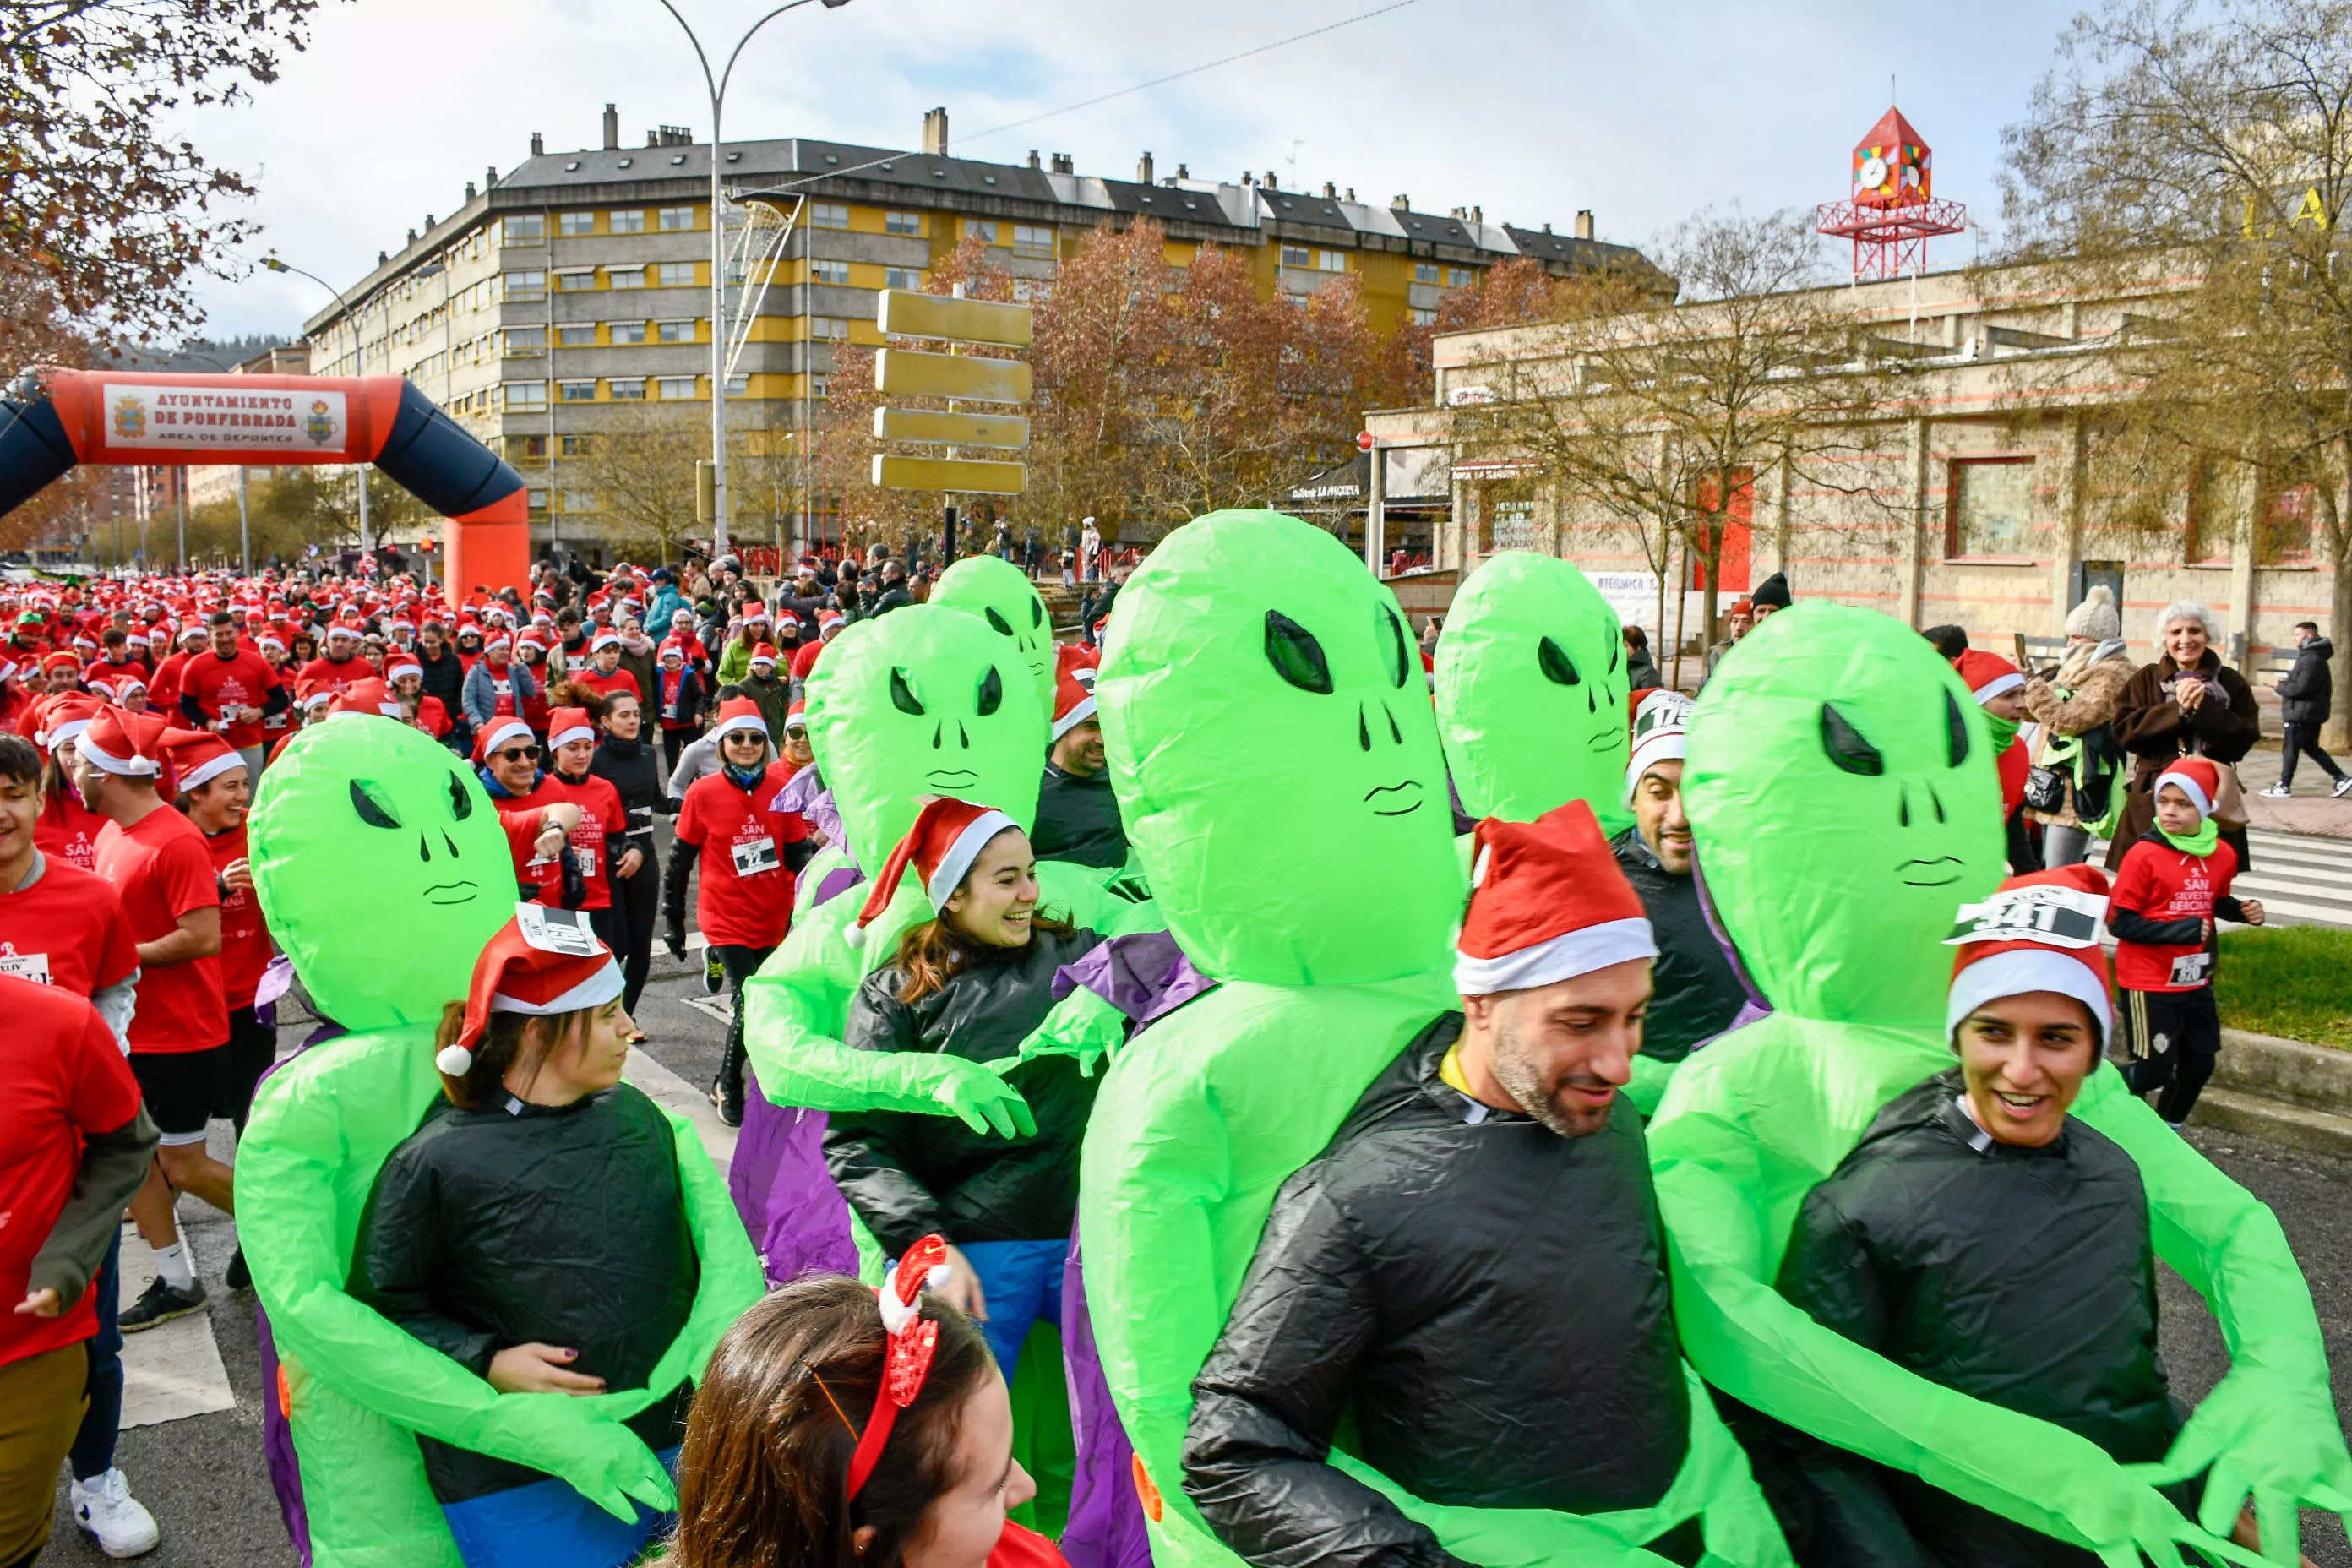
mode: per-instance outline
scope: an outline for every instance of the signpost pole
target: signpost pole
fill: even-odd
[[[958,519],[958,508],[950,497],[944,504],[942,536],[942,570],[954,563]]]
[[[237,500],[240,528],[242,574],[248,579],[251,575],[251,559],[247,485],[249,469],[240,462],[237,476]]]

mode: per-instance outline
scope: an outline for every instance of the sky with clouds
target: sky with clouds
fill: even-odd
[[[1479,204],[1489,220],[1568,227],[1578,208],[1594,209],[1601,237],[1638,243],[1709,205],[1768,210],[1843,196],[1846,152],[1886,109],[1892,73],[1905,114],[1935,149],[1937,191],[1997,221],[2000,130],[2020,118],[2072,6],[2034,0],[1895,7],[1867,0],[1429,0],[1164,86],[991,137],[989,130],[1372,9],[1382,0],[855,0],[839,10],[809,5],[773,21],[744,52],[726,102],[730,140],[799,134],[891,147],[919,146],[923,110],[947,105],[957,154],[1016,162],[1031,148],[1073,153],[1078,172],[1130,179],[1141,151],[1205,178],[1275,170],[1284,184],[1334,182],[1375,203],[1406,192],[1423,211]],[[182,128],[259,189],[250,212],[267,229],[257,245],[344,286],[428,215],[447,215],[488,164],[509,170],[541,131],[551,152],[599,144],[602,105],[618,103],[625,144],[666,122],[709,134],[709,102],[690,45],[657,0],[329,0],[301,52],[248,105],[194,117]],[[262,273],[199,286],[210,335],[294,331],[324,297],[302,279]],[[709,47],[723,52],[769,0],[677,0]],[[1967,238],[1942,242],[1944,261],[1965,260]]]

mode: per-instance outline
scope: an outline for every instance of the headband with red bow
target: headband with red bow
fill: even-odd
[[[887,1273],[877,1296],[887,1336],[883,1372],[873,1411],[852,1455],[847,1478],[847,1498],[855,1499],[878,1462],[898,1414],[912,1405],[923,1386],[938,1345],[938,1320],[923,1318],[919,1310],[921,1290],[945,1282],[947,1247],[942,1237],[933,1234],[916,1242]]]

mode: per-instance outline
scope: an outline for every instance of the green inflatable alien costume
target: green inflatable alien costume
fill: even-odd
[[[1021,569],[995,555],[980,555],[957,562],[942,574],[928,603],[952,607],[980,616],[1009,643],[1037,685],[1041,714],[1049,722],[1053,712],[1057,678],[1057,661],[1051,616],[1040,595]]]
[[[1981,899],[2002,875],[1997,784],[1989,735],[1967,690],[1916,634],[1876,612],[1811,604],[1775,616],[1748,637],[1712,679],[1690,724],[1685,788],[1706,893],[1774,1014],[1717,1040],[1681,1067],[1648,1132],[1658,1193],[1674,1247],[1675,1304],[1686,1353],[1712,1384],[1766,1414],[2052,1535],[2096,1550],[2110,1564],[2177,1560],[2177,1542],[2229,1552],[2181,1517],[2153,1485],[2211,1468],[2201,1512],[2207,1531],[2226,1531],[2251,1489],[2270,1557],[2295,1562],[2296,1504],[2340,1510],[2352,1503],[2352,1467],[2328,1394],[2328,1371],[2309,1293],[2275,1217],[2129,1094],[2112,1066],[2098,1068],[2073,1110],[2124,1148],[2141,1169],[2157,1252],[2203,1294],[2219,1317],[2234,1367],[2194,1414],[2164,1466],[2127,1468],[2069,1431],[1927,1383],[1819,1325],[1771,1289],[1802,1196],[1836,1169],[1885,1104],[1954,1061],[1943,1024],[1951,954],[1942,944],[1960,904]]]
[[[249,826],[255,885],[272,931],[318,1006],[351,1032],[305,1050],[263,1081],[238,1157],[239,1231],[281,1362],[278,1398],[290,1421],[313,1561],[323,1568],[454,1568],[460,1561],[425,1481],[415,1433],[554,1473],[621,1518],[635,1517],[630,1499],[667,1508],[675,1495],[659,1462],[621,1422],[699,1372],[720,1332],[761,1291],[759,1270],[721,1181],[688,1123],[672,1117],[702,1277],[692,1317],[646,1387],[584,1398],[505,1394],[352,1300],[345,1291],[356,1234],[378,1169],[441,1091],[431,1042],[445,1003],[465,996],[477,954],[515,910],[513,865],[499,818],[478,781],[442,747],[406,725],[366,716],[335,721],[299,734],[265,775]]]
[[[1609,837],[1633,824],[1623,800],[1629,742],[1628,681],[1619,617],[1580,570],[1564,559],[1512,550],[1491,557],[1470,576],[1452,603],[1434,653],[1435,700],[1453,781],[1466,814],[1529,823],[1570,799],[1585,799]]]
[[[1108,1384],[1134,1447],[1159,1568],[1237,1562],[1207,1530],[1179,1486],[1192,1381],[1223,1330],[1279,1184],[1323,1149],[1366,1087],[1431,1019],[1454,1007],[1451,934],[1465,893],[1451,831],[1444,759],[1421,675],[1394,600],[1330,534],[1275,512],[1217,512],[1170,534],[1122,591],[1097,692],[1113,778],[1167,925],[1197,968],[1222,984],[1140,1033],[1114,1061],[1094,1110],[1082,1157],[1080,1222],[1088,1304]],[[1788,1557],[1738,1450],[1701,1397],[1694,1398],[1692,1449],[1670,1492],[1655,1508],[1601,1517],[1429,1506],[1336,1450],[1331,1461],[1389,1494],[1457,1554],[1485,1564],[1663,1564],[1634,1545],[1704,1512],[1714,1563],[1784,1563]]]

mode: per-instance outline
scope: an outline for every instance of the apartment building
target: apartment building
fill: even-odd
[[[1067,153],[1003,163],[950,157],[947,111],[926,115],[920,153],[793,138],[728,143],[723,154],[730,322],[745,322],[726,389],[740,455],[770,458],[767,483],[734,479],[733,532],[739,539],[797,543],[825,536],[830,506],[798,489],[796,433],[814,425],[838,343],[879,343],[873,323],[879,289],[923,288],[931,268],[970,237],[986,245],[1024,291],[1051,282],[1058,263],[1099,226],[1150,217],[1164,225],[1175,265],[1213,243],[1248,254],[1266,290],[1306,294],[1355,273],[1379,325],[1433,321],[1445,297],[1510,257],[1530,257],[1554,274],[1650,266],[1636,249],[1597,240],[1591,212],[1578,213],[1570,233],[1487,221],[1477,207],[1423,213],[1402,195],[1378,205],[1328,184],[1318,192],[1283,188],[1273,171],[1227,181],[1195,178],[1183,163],[1163,177],[1147,152],[1129,180],[1079,174]],[[457,210],[425,221],[306,325],[317,374],[403,374],[523,472],[530,489],[534,540],[597,549],[600,502],[581,465],[599,436],[677,408],[677,420],[707,424],[710,377],[710,146],[674,125],[649,131],[643,146],[623,146],[616,108],[606,105],[600,147],[551,153],[538,134],[524,163],[467,184]]]

